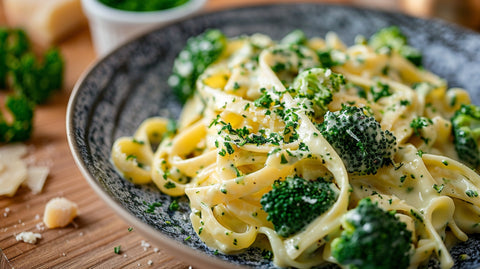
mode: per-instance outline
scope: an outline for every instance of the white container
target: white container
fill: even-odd
[[[200,11],[206,3],[206,0],[190,0],[186,3],[180,6],[169,9],[157,11],[140,12],[126,11],[117,9],[107,6],[96,0],[82,0],[82,7],[88,19],[94,47],[98,56],[104,56],[117,47],[122,44],[133,38],[160,26],[172,22],[176,21],[194,14]]]

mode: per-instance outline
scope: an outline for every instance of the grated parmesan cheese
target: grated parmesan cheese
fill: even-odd
[[[27,176],[26,180],[21,184],[29,187],[33,194],[37,194],[41,192],[43,188],[44,184],[49,173],[49,169],[48,167],[40,166],[35,166],[31,167],[27,167]]]
[[[40,166],[28,166],[27,162],[22,158],[27,154],[27,145],[20,143],[2,145],[0,148],[0,195],[13,196],[21,185],[28,186],[34,195],[42,191],[45,181],[49,173],[49,168]]]
[[[18,234],[15,237],[17,241],[22,241],[26,243],[35,244],[36,244],[37,240],[42,238],[41,234],[37,233],[29,232],[22,232]]]

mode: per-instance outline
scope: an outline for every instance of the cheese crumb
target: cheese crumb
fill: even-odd
[[[38,223],[36,225],[36,229],[40,231],[46,230],[45,229],[45,227],[43,222]]]
[[[141,246],[143,247],[144,251],[148,251],[147,250],[151,245],[144,240],[141,241]]]
[[[10,208],[6,207],[4,210],[4,215],[3,213],[4,217],[7,217],[10,211]]]
[[[18,234],[15,237],[17,241],[22,241],[26,243],[35,244],[36,244],[37,240],[42,238],[41,234],[37,233],[29,232],[22,232]]]
[[[43,221],[48,228],[64,227],[71,223],[73,219],[77,216],[78,206],[73,202],[65,198],[59,198],[54,198],[47,203],[45,209]]]

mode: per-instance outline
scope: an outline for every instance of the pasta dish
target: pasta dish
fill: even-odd
[[[216,29],[191,39],[176,60],[169,83],[185,103],[178,121],[157,117],[146,119],[131,137],[118,137],[112,148],[112,161],[124,178],[136,184],[154,183],[162,193],[172,196],[188,196],[191,209],[190,220],[197,234],[211,249],[233,254],[254,246],[264,249],[277,267],[307,268],[332,262],[346,268],[416,268],[426,264],[432,258],[438,260],[439,268],[450,268],[454,263],[448,248],[460,241],[466,241],[469,234],[480,232],[479,164],[480,108],[472,104],[467,91],[459,88],[449,88],[446,81],[421,67],[421,52],[410,46],[398,27],[382,29],[369,39],[358,36],[353,45],[347,47],[333,31],[324,37],[309,38],[298,29],[277,42],[263,33],[229,38]]]

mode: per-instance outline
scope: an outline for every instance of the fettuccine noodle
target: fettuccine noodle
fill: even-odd
[[[296,52],[262,34],[229,38],[226,50],[218,60],[207,68],[197,81],[195,95],[186,104],[180,117],[176,134],[167,136],[169,119],[157,117],[146,119],[132,137],[118,138],[112,149],[112,161],[124,177],[136,184],[154,183],[163,193],[173,196],[187,195],[191,208],[190,218],[197,235],[210,247],[225,253],[233,253],[247,249],[260,239],[269,242],[276,266],[307,268],[327,262],[336,262],[330,252],[330,240],[324,239],[337,237],[341,228],[341,217],[362,198],[369,197],[385,210],[394,210],[413,235],[414,252],[410,261],[412,269],[429,260],[432,253],[440,262],[441,268],[453,267],[453,260],[448,251],[451,242],[468,240],[467,234],[480,232],[480,198],[467,195],[466,191],[480,192],[480,175],[459,161],[452,142],[450,119],[461,103],[471,103],[467,92],[462,89],[448,89],[445,81],[433,74],[417,67],[397,53],[379,53],[363,43],[348,47],[333,33],[328,33],[325,39],[314,37]],[[393,133],[400,147],[394,156],[395,165],[384,166],[374,175],[356,175],[348,173],[341,159],[334,149],[319,132],[311,115],[285,88],[298,72],[320,65],[315,50],[329,49],[339,64],[326,71],[344,75],[347,82],[334,96],[327,109],[338,112],[345,103],[367,108],[384,129]],[[315,219],[301,231],[286,238],[279,236],[260,205],[260,197],[272,189],[272,184],[300,172],[306,178],[315,178],[327,175],[332,178],[337,199],[330,209]],[[295,111],[298,124],[295,128],[298,138],[290,141],[283,139],[261,143],[242,143],[240,137],[227,130],[243,129],[260,136],[274,138],[276,134],[283,134],[286,123],[280,116],[254,103],[266,90],[285,111]],[[380,84],[388,86],[392,94],[381,98],[378,102],[372,102],[358,95],[358,89],[368,90]],[[416,135],[410,124],[412,120],[421,116],[432,119],[431,124],[422,130],[421,136]],[[277,63],[287,65],[288,72],[274,72]]]

